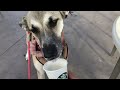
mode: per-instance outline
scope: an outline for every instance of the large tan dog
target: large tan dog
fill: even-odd
[[[26,16],[25,16],[20,24],[20,25],[24,30],[28,30],[32,33],[31,36],[31,41],[33,38],[34,37],[38,39],[37,44],[38,42],[38,47],[42,47],[41,48],[44,54],[45,60],[50,60],[54,59],[58,57],[62,57],[66,59],[68,54],[68,49],[67,44],[64,43],[64,46],[63,43],[61,40],[62,37],[63,39],[62,33],[63,35],[64,19],[68,17],[69,11],[29,11]],[[32,55],[34,65],[37,71],[38,79],[45,79],[45,75],[42,67],[42,63],[39,62],[38,58],[36,56]],[[29,54],[26,54],[26,60],[28,55]],[[42,62],[42,60],[40,61]]]

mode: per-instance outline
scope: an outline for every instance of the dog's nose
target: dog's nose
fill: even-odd
[[[67,16],[69,15],[65,15],[65,18],[69,17]]]
[[[58,54],[57,48],[55,44],[43,44],[43,49],[44,57],[50,59],[50,60],[56,58]]]

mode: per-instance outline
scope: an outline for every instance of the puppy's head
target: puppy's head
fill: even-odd
[[[30,13],[29,11],[26,17],[26,19],[27,25],[29,29],[38,40],[37,42],[42,48],[44,55],[44,57],[50,60],[56,58],[61,55],[62,49],[61,34],[61,33],[63,29],[64,24],[63,23],[64,19],[67,17],[69,12],[67,11],[31,11]],[[25,27],[25,26],[23,23],[21,26]]]

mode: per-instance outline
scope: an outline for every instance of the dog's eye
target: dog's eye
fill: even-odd
[[[48,25],[52,28],[56,26],[58,19],[57,17],[57,19],[53,19],[51,16],[49,19],[49,21]]]
[[[30,30],[34,33],[38,33],[39,31],[40,30],[36,27],[32,25],[32,30]]]

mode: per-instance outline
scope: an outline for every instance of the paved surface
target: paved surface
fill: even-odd
[[[80,79],[108,79],[116,63],[119,56],[119,54],[117,51],[113,57],[109,56],[113,46],[112,37],[111,38],[112,32],[112,26],[114,21],[120,14],[120,12],[116,11],[88,11],[82,11],[77,12],[79,11],[75,12],[73,16],[69,16],[65,21],[65,28],[64,26],[65,37],[69,46],[69,69],[73,71]],[[24,58],[24,54],[26,53],[25,34],[25,31],[20,28],[18,24],[19,21],[21,20],[22,16],[26,14],[28,12],[20,11],[7,11],[3,12],[3,10],[0,14],[0,79],[27,79],[27,63]],[[32,78],[35,79],[37,78],[36,74],[36,70],[32,64]],[[119,77],[117,78],[120,78],[120,74]]]

